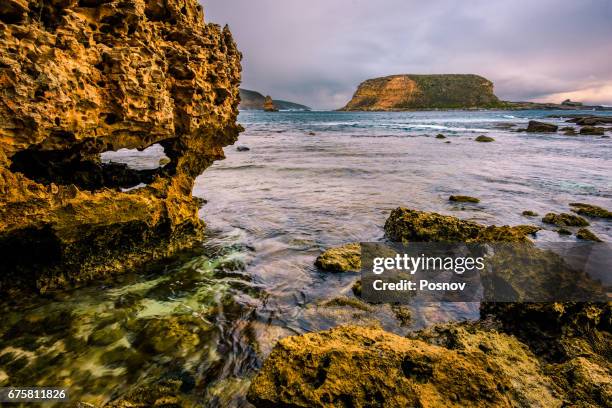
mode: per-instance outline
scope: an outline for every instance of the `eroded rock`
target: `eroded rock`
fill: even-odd
[[[223,154],[222,147],[234,143],[241,128],[236,124],[241,56],[228,29],[205,23],[202,7],[194,0],[170,0],[162,2],[135,0],[41,2],[32,0],[8,1],[0,7],[0,196],[0,250],[5,256],[0,274],[0,290],[17,285],[45,291],[75,285],[138,266],[154,259],[165,257],[192,245],[203,234],[203,223],[198,217],[198,204],[190,195],[195,178]],[[100,153],[122,149],[144,149],[158,142],[171,162],[149,174],[101,163]],[[144,181],[148,186],[124,192]]]
[[[539,228],[534,226],[522,225],[512,227],[508,226],[484,226],[475,222],[467,221],[454,217],[408,209],[400,207],[392,211],[385,224],[385,233],[391,240],[399,242],[518,242],[529,242],[528,236],[537,232]]]
[[[359,272],[361,269],[361,247],[359,243],[351,243],[339,247],[331,248],[322,253],[315,261],[315,265],[324,270],[335,272]]]
[[[580,134],[583,135],[600,135],[598,136],[604,135],[604,133],[605,129],[603,127],[585,126],[580,129]]]
[[[581,227],[590,225],[588,221],[581,217],[573,214],[563,213],[558,214],[554,213],[547,213],[542,220],[542,222],[562,227]]]
[[[612,213],[608,210],[601,207],[589,204],[581,203],[569,203],[570,207],[572,207],[571,211],[581,215],[597,218],[603,218],[608,219],[612,218]]]
[[[249,388],[248,399],[257,407],[280,406],[306,407],[349,406],[357,407],[374,406],[403,406],[458,407],[467,405],[477,407],[500,406],[561,406],[562,402],[554,390],[554,385],[542,373],[539,361],[513,337],[494,332],[469,331],[460,327],[456,329],[453,348],[433,344],[432,335],[423,336],[427,341],[402,337],[374,328],[344,326],[327,331],[285,338],[277,344]]]
[[[558,126],[551,124],[532,120],[528,124],[526,131],[532,133],[552,133],[557,132]]]

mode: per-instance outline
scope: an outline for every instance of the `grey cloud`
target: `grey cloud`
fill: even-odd
[[[348,101],[359,83],[367,78],[399,73],[478,73],[494,81],[498,97],[514,100],[546,100],[566,93],[591,99],[584,102],[612,104],[612,7],[609,0],[558,1],[550,0],[528,1],[445,0],[417,1],[395,0],[312,0],[307,2],[294,0],[208,0],[203,2],[207,21],[229,25],[244,56],[243,87],[271,94],[276,98],[293,100],[319,108],[338,108]]]

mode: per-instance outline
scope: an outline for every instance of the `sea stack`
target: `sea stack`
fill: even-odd
[[[346,111],[392,111],[438,109],[462,109],[495,108],[502,107],[503,103],[494,95],[492,82],[478,75],[466,74],[419,75],[408,74],[404,75],[396,75],[368,80],[360,84],[351,101],[341,110]]]
[[[264,103],[263,110],[267,112],[276,112],[279,110],[278,109],[275,105],[273,99],[270,97],[272,96],[266,96]]]
[[[7,255],[0,268],[0,291],[16,285],[40,291],[76,286],[171,255],[196,243],[203,235],[204,224],[198,216],[199,203],[191,194],[195,178],[215,161],[224,157],[222,148],[235,142],[241,129],[237,123],[241,57],[229,29],[205,23],[203,7],[195,0],[142,1],[138,0],[41,2],[37,0],[4,0],[0,15],[0,122],[0,252]],[[157,143],[171,161],[156,170],[145,172],[101,161],[101,153],[123,149],[144,149]]]

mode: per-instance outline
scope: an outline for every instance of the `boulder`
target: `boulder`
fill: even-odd
[[[445,138],[447,137],[442,134],[437,134],[436,137],[438,139],[447,139]]]
[[[480,199],[474,197],[462,195],[452,195],[449,197],[449,201],[455,202],[470,203],[479,203]]]
[[[534,217],[539,215],[536,212],[528,210],[522,212],[522,215],[526,217]]]
[[[576,236],[578,239],[597,242],[603,242],[602,240],[589,230],[585,228],[581,228],[576,234]]]
[[[580,130],[580,134],[583,135],[600,135],[598,136],[604,135],[604,131],[605,129],[601,127],[587,126],[583,126]]]
[[[581,217],[573,214],[563,213],[558,214],[554,213],[547,213],[542,220],[542,222],[562,227],[581,227],[590,225],[588,221]]]
[[[405,407],[416,406],[439,407],[491,407],[533,406],[546,407],[560,407],[563,403],[550,379],[544,375],[540,363],[530,351],[513,337],[493,331],[483,331],[465,326],[452,327],[442,334],[431,332],[423,334],[423,339],[402,337],[376,328],[344,326],[326,331],[285,338],[279,341],[251,384],[247,397],[250,402],[257,407],[285,406],[304,407],[350,406],[354,407],[383,406]]]
[[[532,133],[553,133],[557,132],[558,128],[558,126],[551,124],[532,120],[528,124],[527,130],[525,131]]]
[[[582,203],[569,203],[570,207],[572,207],[572,211],[580,215],[589,216],[589,217],[611,219],[612,217],[612,213],[606,209],[593,205]]]
[[[590,115],[585,115],[583,116],[576,117],[566,121],[569,122],[575,123],[581,126],[592,126],[601,125],[612,124],[612,116],[601,116],[601,117]]]
[[[492,142],[496,140],[494,138],[483,135],[476,137],[475,140],[477,142]]]
[[[536,233],[540,228],[534,226],[522,225],[512,227],[508,226],[484,226],[480,224],[450,216],[418,211],[400,207],[392,211],[384,226],[386,236],[393,241],[400,242],[530,242],[527,236]]]
[[[361,247],[359,243],[351,243],[339,247],[331,248],[322,253],[315,261],[316,266],[326,271],[339,272],[361,272]]]

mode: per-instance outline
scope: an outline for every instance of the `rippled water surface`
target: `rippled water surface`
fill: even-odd
[[[514,131],[533,119],[561,112],[526,111],[522,112],[425,112],[397,113],[283,112],[279,113],[241,112],[240,121],[247,128],[236,145],[226,148],[227,159],[216,163],[198,178],[193,194],[207,201],[200,211],[208,226],[209,237],[200,250],[155,268],[127,275],[108,285],[88,287],[55,296],[1,305],[5,322],[0,329],[0,385],[68,386],[73,397],[97,405],[159,381],[179,381],[180,394],[203,406],[245,406],[244,396],[251,377],[278,338],[293,334],[323,329],[344,323],[377,324],[399,333],[444,320],[478,318],[478,307],[473,304],[420,305],[412,308],[412,321],[402,321],[392,307],[362,305],[333,299],[352,296],[351,289],[357,275],[323,273],[312,266],[317,255],[326,247],[356,241],[383,240],[383,224],[390,211],[398,206],[445,213],[487,224],[533,223],[545,227],[536,239],[546,241],[573,241],[535,220],[521,216],[522,211],[568,212],[570,202],[585,202],[612,208],[612,149],[609,137],[528,134]],[[162,152],[154,148],[137,157],[129,152],[119,152],[104,159],[123,161],[142,167],[157,163]],[[612,241],[611,222],[593,219],[591,230],[605,241]],[[452,193],[480,197],[481,204],[452,204],[447,199]],[[473,138],[483,133],[496,139],[493,143],[476,143]],[[565,126],[563,119],[545,119]],[[248,146],[250,151],[237,151],[236,146]],[[448,138],[434,138],[440,132]]]

